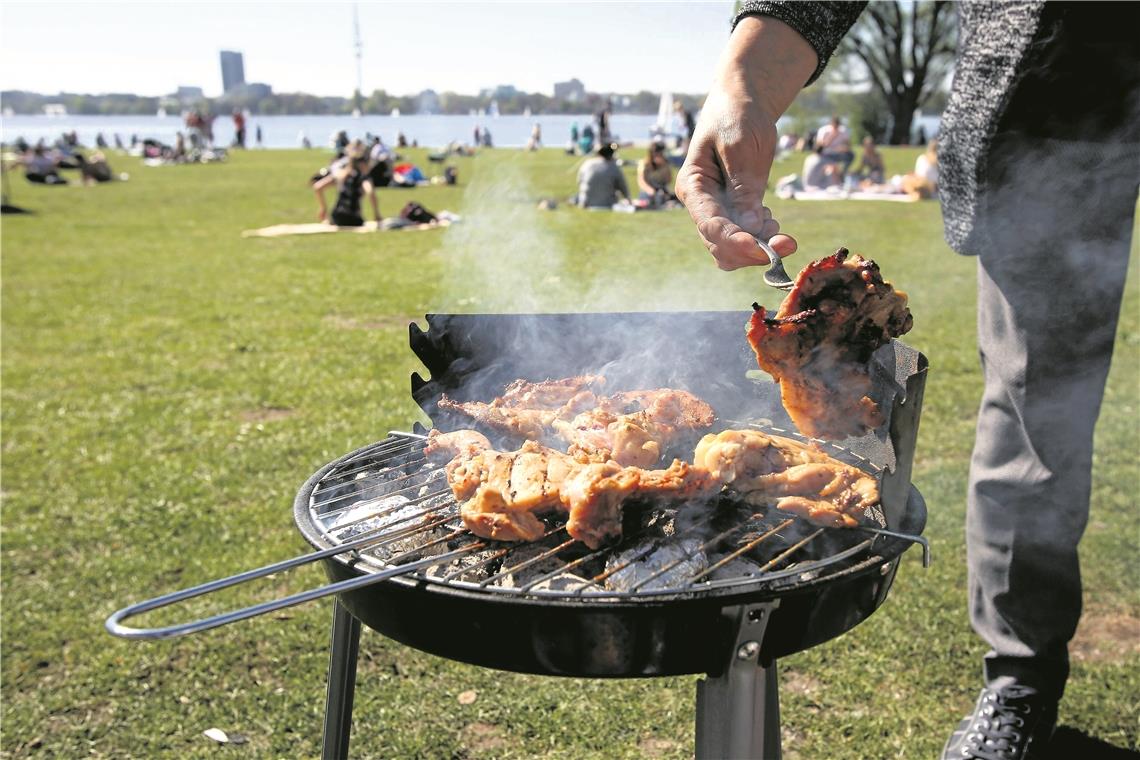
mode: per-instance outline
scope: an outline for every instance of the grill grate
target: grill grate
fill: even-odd
[[[420,566],[406,576],[416,581],[486,593],[570,600],[628,600],[699,592],[709,589],[755,589],[817,580],[874,557],[875,543],[891,533],[880,528],[822,528],[777,510],[747,508],[722,498],[718,504],[687,504],[674,509],[633,509],[636,525],[627,527],[621,544],[592,551],[567,535],[564,526],[551,521],[541,540],[520,545],[481,539],[464,528],[442,467],[428,462],[423,455],[424,437],[407,433],[395,433],[329,470],[313,488],[309,498],[309,515],[330,547],[350,543],[357,548],[340,556],[342,560],[372,573],[414,562]],[[881,477],[882,469],[856,454],[829,443],[815,442],[831,450],[827,453]],[[802,436],[772,427],[751,427],[805,440]],[[881,512],[872,517],[882,527]]]

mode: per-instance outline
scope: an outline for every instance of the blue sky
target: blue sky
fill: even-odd
[[[393,94],[415,93],[428,87],[465,93],[505,83],[550,94],[553,82],[577,76],[589,90],[704,92],[710,83],[714,65],[727,36],[733,2],[532,2],[521,3],[361,2],[357,4],[363,41],[363,81],[365,93],[382,88]],[[266,82],[279,91],[302,91],[325,95],[349,95],[355,85],[351,3],[30,3],[4,2],[0,7],[0,88],[45,92],[134,92],[153,96],[171,92],[179,85],[202,86],[208,96],[221,94],[219,50],[232,49],[244,52],[246,80]]]

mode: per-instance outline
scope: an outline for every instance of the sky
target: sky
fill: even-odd
[[[708,90],[716,60],[727,38],[733,2],[530,2],[357,2],[363,46],[363,92],[383,89],[394,95],[414,94],[426,88],[470,94],[504,83],[525,91],[552,94],[553,82],[578,77],[589,91],[635,92],[639,90],[701,93]],[[62,91],[85,93],[130,92],[145,95],[168,95],[180,85],[202,87],[208,97],[221,94],[220,49],[243,52],[246,81],[269,83],[275,91],[348,96],[356,84],[352,3],[52,3],[41,3],[0,2],[0,89],[20,89],[52,94]]]

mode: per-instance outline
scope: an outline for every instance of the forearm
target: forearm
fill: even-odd
[[[750,16],[740,19],[718,64],[716,79],[722,89],[752,100],[774,121],[784,113],[816,69],[818,56],[808,41],[790,26],[774,18]]]

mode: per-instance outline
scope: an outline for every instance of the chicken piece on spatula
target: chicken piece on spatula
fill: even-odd
[[[746,334],[761,367],[780,383],[783,405],[800,431],[808,436],[831,440],[862,435],[884,423],[884,414],[871,396],[873,386],[868,365],[875,350],[911,329],[912,321],[905,294],[884,281],[876,264],[841,247],[834,255],[812,262],[797,275],[793,289],[773,316],[756,303]]]

